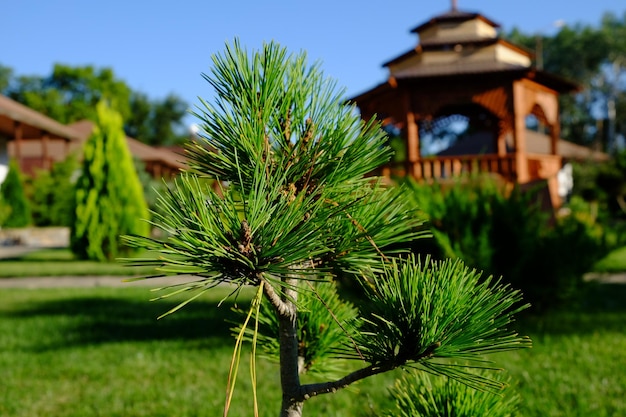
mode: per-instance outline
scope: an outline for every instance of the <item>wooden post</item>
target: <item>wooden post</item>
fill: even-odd
[[[51,168],[49,152],[49,137],[48,132],[44,131],[42,135],[42,139],[41,143],[42,147],[42,168],[47,170]]]
[[[22,160],[21,152],[23,132],[21,123],[16,121],[14,124],[14,130],[15,152],[15,158],[17,163],[21,170],[23,170],[22,163],[21,158]]]
[[[155,162],[153,166],[154,168],[152,173],[151,173],[154,179],[159,179],[159,180],[164,176],[162,168],[162,166],[159,162]]]
[[[558,145],[560,134],[560,122],[557,117],[556,122],[550,126],[551,149],[551,154],[556,155],[558,155]]]
[[[525,122],[526,115],[525,106],[525,88],[521,81],[515,81],[513,85],[513,99],[514,129],[513,127],[514,138],[515,156],[517,175],[517,182],[522,184],[530,182],[528,162],[526,147],[526,137],[525,133],[526,129]]]
[[[503,157],[507,155],[506,142],[506,130],[504,121],[500,120],[497,125],[496,130],[496,147],[498,157]]]
[[[420,158],[420,151],[419,130],[418,125],[410,104],[410,98],[408,94],[405,94],[405,108],[406,152],[407,159],[406,164],[406,168],[407,174],[416,177],[416,172],[415,167],[417,162]]]

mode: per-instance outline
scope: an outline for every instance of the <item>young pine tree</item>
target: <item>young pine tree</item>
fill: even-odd
[[[72,227],[71,242],[72,249],[81,259],[110,260],[127,251],[128,247],[122,246],[119,238],[119,234],[134,234],[146,237],[149,231],[147,206],[144,200],[142,188],[137,176],[130,153],[127,147],[121,116],[116,112],[108,108],[103,101],[97,105],[97,120],[92,134],[84,145],[84,155],[81,174],[76,184],[76,218]]]
[[[508,326],[518,306],[520,294],[453,261],[436,263],[411,257],[399,258],[395,250],[419,235],[421,220],[405,201],[400,187],[386,187],[368,174],[391,157],[378,123],[362,121],[353,106],[346,105],[334,82],[324,77],[317,65],[308,66],[305,54],[291,55],[273,42],[250,54],[236,42],[214,57],[212,74],[205,77],[216,92],[215,104],[204,103],[200,113],[203,141],[188,145],[189,169],[160,200],[160,214],[153,220],[168,236],[163,240],[127,237],[131,244],[151,250],[155,258],[139,259],[134,263],[155,265],[163,274],[192,274],[199,278],[175,292],[199,290],[190,300],[222,283],[258,288],[247,318],[242,321],[234,358],[238,357],[247,322],[255,318],[248,335],[279,361],[282,394],[281,417],[301,417],[305,400],[332,392],[367,377],[401,367],[417,368],[484,389],[497,389],[499,383],[468,371],[465,366],[485,366],[481,354],[528,346],[528,339],[516,335]],[[300,376],[332,356],[361,363],[360,370],[308,384],[301,383]],[[366,299],[357,310],[341,301],[334,290],[321,287],[340,275],[363,287]],[[227,184],[219,193],[201,182],[207,176]],[[232,393],[232,381],[227,390],[226,416]],[[463,360],[462,365],[450,363],[455,359]]]
[[[9,163],[9,169],[6,177],[4,181],[0,186],[0,192],[2,195],[3,204],[7,207],[11,207],[3,210],[5,218],[2,226],[9,228],[25,227],[31,224],[31,212],[29,203],[25,193],[24,186],[22,180],[19,166],[16,160],[12,159]]]

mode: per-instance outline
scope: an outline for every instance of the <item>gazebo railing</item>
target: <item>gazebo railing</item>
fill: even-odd
[[[413,163],[398,162],[390,164],[382,169],[382,176],[400,177],[404,176],[408,173],[416,179],[420,180],[441,179],[456,177],[469,173],[495,173],[499,174],[508,180],[514,180],[516,176],[516,172],[515,159],[514,155],[499,156],[494,154],[484,154],[481,155],[445,156],[429,157],[423,158]]]
[[[423,158],[413,163],[399,162],[392,163],[382,168],[381,175],[388,177],[402,177],[408,174],[419,180],[445,179],[459,176],[470,173],[491,173],[498,174],[506,180],[513,182],[519,182],[516,154],[511,153],[504,156],[500,156],[496,154],[467,155],[457,156],[439,156]],[[531,181],[539,179],[548,179],[556,176],[561,166],[561,156],[557,155],[535,154],[527,154],[526,160],[528,176],[527,181]]]

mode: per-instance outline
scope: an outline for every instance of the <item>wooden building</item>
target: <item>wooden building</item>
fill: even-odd
[[[406,160],[383,168],[383,174],[389,176],[410,175],[419,180],[449,178],[474,169],[498,174],[511,183],[526,184],[536,181],[547,181],[553,206],[559,206],[557,175],[562,165],[558,95],[575,91],[578,85],[538,69],[533,64],[533,53],[501,38],[498,24],[479,13],[459,11],[454,1],[451,10],[427,21],[411,30],[420,37],[417,46],[385,64],[389,72],[387,81],[351,99],[359,108],[363,118],[368,119],[374,116],[400,131],[406,147]],[[487,137],[488,147],[481,150],[479,146],[466,147],[465,151],[422,157],[420,143],[420,129],[449,115],[462,115],[466,117],[474,137],[467,137],[466,142]],[[526,122],[530,114],[546,132],[546,146],[529,146]],[[544,148],[541,154],[535,150]]]
[[[22,172],[32,173],[36,169],[49,169],[54,161],[66,158],[72,144],[81,140],[78,132],[40,113],[5,96],[0,95],[0,171],[0,183],[4,180],[5,172],[10,157],[17,159]]]
[[[71,152],[80,155],[84,142],[88,139],[93,129],[93,122],[84,120],[68,125],[64,125],[40,113],[5,96],[0,95],[0,184],[5,178],[9,158],[14,158],[18,161],[21,171],[29,175],[34,175],[37,170],[48,170],[54,162],[64,160]],[[146,171],[156,179],[173,177],[185,167],[185,157],[168,149],[149,146],[133,138],[127,137],[127,143],[131,154],[145,164]]]
[[[156,148],[141,142],[138,140],[130,137],[126,137],[127,144],[130,152],[134,158],[141,160],[145,166],[145,170],[155,179],[165,178],[169,179],[173,177],[186,167],[185,162],[185,158],[183,155],[164,148]],[[78,132],[80,139],[80,148],[89,137],[93,131],[94,123],[88,120],[82,120],[69,125],[69,127]]]

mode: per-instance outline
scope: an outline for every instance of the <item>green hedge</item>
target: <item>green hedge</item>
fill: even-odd
[[[468,265],[500,277],[523,291],[525,298],[536,309],[543,309],[575,300],[584,286],[582,275],[592,269],[593,265],[609,251],[609,245],[605,237],[604,230],[580,205],[573,205],[570,213],[561,217],[553,216],[540,206],[538,191],[509,190],[489,177],[468,177],[452,183],[419,184],[409,180],[410,197],[428,219],[434,237],[427,242],[419,242],[412,250],[421,253],[429,253],[438,257],[462,258]]]

